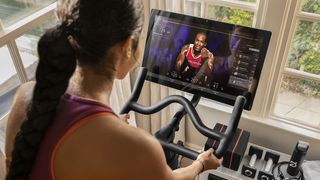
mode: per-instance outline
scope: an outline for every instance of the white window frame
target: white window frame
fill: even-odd
[[[258,0],[254,9],[252,4],[234,0],[191,0],[203,3],[201,16],[205,17],[205,3],[209,2],[215,5],[220,5],[248,10],[254,10],[254,16],[253,27],[266,29],[272,31],[274,40],[270,43],[269,50],[266,59],[271,59],[265,65],[264,69],[267,69],[261,77],[253,108],[251,112],[243,112],[244,119],[258,122],[300,134],[309,137],[320,139],[320,129],[311,128],[273,115],[274,102],[277,98],[281,76],[285,74],[302,78],[306,78],[319,81],[319,76],[286,68],[285,66],[296,24],[298,18],[310,21],[319,21],[320,15],[316,15],[299,11],[301,1],[283,0]],[[56,2],[6,28],[0,25],[0,47],[7,45],[11,55],[20,80],[24,82],[28,81],[24,67],[22,63],[20,53],[15,42],[16,39],[25,33],[49,19],[54,13],[57,4]],[[150,9],[154,8],[177,12],[180,13],[184,12],[184,0],[143,0],[147,1]],[[231,107],[208,100],[203,100],[200,104],[229,113],[232,109]],[[283,17],[275,20],[282,27],[272,27],[270,20],[270,15],[272,15],[272,8],[278,7],[283,10]],[[0,117],[1,120],[6,117]]]
[[[270,109],[269,116],[280,121],[286,122],[304,128],[308,129],[312,131],[320,132],[320,124],[316,127],[309,127],[299,123],[299,121],[292,118],[281,116],[274,113],[274,110],[278,96],[281,84],[281,80],[283,76],[287,76],[300,79],[307,80],[312,80],[318,82],[320,82],[320,75],[318,75],[306,72],[301,71],[286,67],[286,65],[290,51],[292,43],[295,33],[295,31],[299,21],[302,20],[310,22],[320,22],[320,15],[318,14],[311,13],[305,12],[302,11],[302,1],[297,1],[297,2],[293,4],[294,8],[293,17],[291,22],[289,23],[290,27],[287,39],[288,39],[284,44],[286,48],[285,48],[279,73],[277,75],[276,73],[276,78],[279,83],[275,84],[276,93],[274,93],[272,100],[271,108]]]
[[[184,13],[185,11],[185,1],[196,2],[201,4],[201,13],[200,17],[205,18],[207,17],[207,10],[206,5],[211,5],[227,7],[239,9],[249,11],[254,13],[253,21],[252,23],[252,27],[258,28],[262,28],[264,24],[266,16],[266,10],[269,0],[256,0],[256,3],[245,2],[234,0],[181,0],[181,7],[180,12]],[[230,113],[232,112],[232,106],[226,105],[221,103],[206,99],[201,99],[200,104],[211,108],[219,110],[223,112]],[[186,98],[191,98],[190,94],[186,93]],[[252,112],[256,112],[258,108],[253,108]],[[253,114],[258,114],[256,113],[250,113]]]
[[[252,23],[253,27],[260,28],[263,24],[264,20],[264,16],[263,12],[265,12],[263,9],[265,8],[267,3],[268,3],[268,0],[259,0],[255,3],[245,2],[233,0],[189,0],[189,1],[201,3],[201,17],[206,19],[207,15],[207,10],[206,5],[208,4],[212,5],[219,6],[234,8],[249,11],[254,13],[254,18]],[[183,0],[182,3],[182,12],[185,12],[185,0]]]
[[[15,40],[24,34],[43,23],[44,22],[54,15],[57,4],[56,2],[55,2],[51,4],[20,20],[8,27],[4,27],[0,21],[0,47],[7,46],[11,56],[11,58],[17,73],[17,75],[21,83],[24,83],[28,81],[28,79],[25,68],[23,64],[19,50]],[[0,121],[6,118],[7,114],[2,117],[0,117]]]
[[[270,43],[265,65],[264,66],[264,74],[260,77],[260,81],[253,108],[250,112],[246,111],[243,114],[243,119],[260,123],[304,136],[316,139],[320,139],[320,127],[314,128],[296,122],[291,119],[281,117],[274,115],[273,111],[278,94],[282,75],[286,75],[311,80],[319,81],[319,77],[320,76],[287,68],[285,66],[289,52],[296,25],[297,19],[312,21],[319,21],[320,15],[316,15],[311,13],[301,12],[300,7],[301,0],[296,1],[288,0],[257,0],[256,7],[249,3],[233,0],[188,0],[201,3],[201,17],[205,17],[205,3],[209,3],[215,5],[224,6],[246,10],[253,11],[254,15],[253,27],[265,29],[272,31],[273,40]],[[201,100],[199,104],[228,113],[232,112],[232,107],[209,100]],[[180,10],[174,12],[184,12],[185,2],[184,0],[174,1],[179,3]],[[172,10],[172,8],[168,6],[168,0],[161,9]],[[281,16],[273,15],[273,11],[276,7],[278,12]],[[279,27],[274,27],[273,22],[278,23]],[[270,18],[272,15],[276,18]],[[190,95],[185,96],[190,97]]]

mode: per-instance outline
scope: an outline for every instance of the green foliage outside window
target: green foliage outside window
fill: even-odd
[[[251,27],[252,25],[254,14],[254,13],[249,11],[238,9],[233,8],[210,5],[208,6],[207,17],[210,19],[218,20],[219,21],[228,23],[241,25]]]
[[[306,53],[302,55],[300,61],[301,59],[301,65],[305,72],[306,71],[315,74],[320,74],[320,55],[319,51],[314,50],[316,49],[312,49],[307,51],[306,52]]]
[[[319,86],[320,88],[320,83],[314,81],[308,80],[304,80],[291,77],[288,76],[284,76],[282,80],[281,89],[279,90],[284,91],[289,91],[299,93],[301,93],[308,96],[320,96],[320,91]]]
[[[303,0],[302,5],[302,6],[301,10],[305,12],[316,13],[316,14],[320,14],[320,0]]]
[[[294,69],[303,71],[315,74],[320,75],[320,23],[311,22],[307,21],[298,21],[294,37],[292,41],[291,48],[287,64],[287,67]],[[252,26],[253,19],[254,13],[249,11],[238,9],[233,8],[210,5],[208,7],[207,16],[208,18],[224,22],[241,25],[248,26]],[[313,81],[308,81],[300,80],[293,78],[283,77],[282,88],[292,91],[301,93],[301,92],[307,95],[320,95],[320,84]],[[320,0],[303,0],[301,10],[305,12],[320,14]],[[252,2],[256,2],[256,0],[241,0],[239,1]]]
[[[315,56],[319,57],[320,53],[320,23],[316,23],[305,21],[299,21],[294,38],[293,38],[291,50],[288,61],[288,67],[299,70],[316,74],[319,74],[320,69],[317,70],[313,69],[314,70],[304,68],[306,64],[303,63],[308,63],[310,67],[310,63],[314,62],[314,67],[317,67],[318,62],[316,60],[313,56]],[[310,61],[305,60],[310,59],[309,58],[314,60]],[[303,58],[304,60],[302,60],[302,56]]]
[[[292,43],[290,52],[287,64],[287,67],[298,70],[318,75],[320,75],[320,22],[312,22],[299,20],[297,25]],[[296,81],[291,79],[285,78],[283,80],[283,87],[289,90],[297,92],[302,92],[307,95],[313,95],[320,96],[320,84],[313,81],[302,81],[304,80]],[[302,2],[302,6],[301,10],[304,12],[315,13],[320,14],[320,0],[305,0]]]

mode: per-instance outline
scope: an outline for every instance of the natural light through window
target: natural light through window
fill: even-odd
[[[10,109],[14,95],[18,87],[21,83],[34,78],[38,59],[37,50],[37,44],[40,37],[44,31],[55,24],[56,19],[53,13],[45,16],[48,18],[43,18],[40,22],[37,18],[30,21],[39,21],[32,26],[25,22],[20,20],[25,18],[34,13],[36,13],[56,1],[52,0],[34,1],[26,0],[23,1],[19,0],[0,0],[0,30],[4,30],[0,37],[6,40],[7,34],[7,28],[14,24],[12,27],[18,27],[18,29],[12,29],[13,31],[10,36],[9,41],[2,41],[0,45],[0,66],[0,100],[1,104],[0,111],[0,117],[3,117]]]
[[[0,98],[0,117],[2,117],[9,109],[11,105],[15,91],[17,86],[21,83],[17,75],[17,73],[8,49],[7,46],[2,46],[4,47],[0,47]]]
[[[199,17],[201,16],[201,3],[199,2],[195,2],[186,0],[185,3],[185,14],[186,14]]]
[[[42,8],[43,8],[51,4],[57,0],[36,0],[38,1],[30,0],[0,0],[0,18],[4,26],[7,27],[11,25],[25,17],[34,13]]]
[[[320,23],[299,18],[298,18],[293,38],[291,42],[291,46],[286,65],[279,92],[274,111],[276,115],[313,127],[320,127],[320,75]],[[304,0],[301,5],[301,13],[308,12],[307,16],[315,16],[309,13],[320,13],[320,0]]]
[[[47,29],[54,26],[56,22],[56,16],[51,16],[50,19],[43,23],[39,26],[26,33],[22,36],[16,39],[16,42],[20,52],[22,59],[23,64],[27,74],[29,80],[34,78],[35,74],[35,71],[37,64],[38,59],[37,48],[38,41],[40,37],[45,31]]]
[[[249,11],[239,9],[235,8],[225,7],[212,5],[208,5],[207,8],[207,18],[212,19],[223,22],[240,25],[247,26],[251,27],[253,22],[254,13]]]

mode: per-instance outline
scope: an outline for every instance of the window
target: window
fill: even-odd
[[[16,39],[16,42],[20,52],[23,64],[27,74],[28,80],[34,79],[35,75],[35,71],[37,64],[38,59],[37,48],[37,43],[41,36],[45,31],[47,29],[54,26],[56,23],[56,18],[55,16],[51,16],[47,21],[43,23],[39,26],[34,28],[20,37]]]
[[[208,5],[207,8],[207,18],[216,20],[228,23],[242,25],[252,27],[253,23],[254,12],[252,12],[240,9],[228,7],[218,6],[212,5]]]
[[[199,16],[197,17],[201,16],[201,3],[199,2],[195,2],[187,0],[186,2],[185,0],[185,14],[197,16]]]
[[[301,4],[297,4],[300,6],[299,10],[296,14],[296,21],[294,21],[295,27],[292,39],[290,45],[289,53],[286,60],[286,64],[281,79],[281,85],[278,93],[278,97],[274,107],[274,115],[311,127],[320,128],[320,59],[320,0],[303,0]]]
[[[246,26],[254,26],[254,21],[255,13],[258,8],[258,3],[254,0],[238,0],[234,1],[222,0],[185,0],[184,5],[184,11],[186,14],[203,17],[219,21],[235,24]]]
[[[320,129],[320,42],[320,0],[283,1],[271,0],[264,1],[254,0],[184,0],[183,9],[184,13],[229,23],[266,29],[273,33],[264,67],[264,77],[261,77],[259,85],[260,89],[255,99],[255,106],[251,112],[248,112],[248,117],[274,123],[279,120],[287,124],[312,130]]]
[[[7,46],[4,46],[0,48],[0,60],[1,58],[0,65],[0,113],[0,117],[1,117],[7,113],[11,105],[13,98],[13,96],[16,90],[17,86],[21,83],[17,75],[17,73],[11,57]]]
[[[37,51],[37,43],[44,30],[52,26],[55,22],[54,9],[55,11],[56,3],[52,4],[53,0],[47,0],[39,2],[35,1],[7,0],[0,0],[0,19],[4,24],[0,23],[0,57],[1,61],[0,72],[0,120],[4,117],[10,109],[14,95],[18,86],[22,83],[34,78],[38,58]]]
[[[5,28],[15,23],[23,18],[28,16],[37,11],[55,2],[55,0],[0,0],[0,18]]]

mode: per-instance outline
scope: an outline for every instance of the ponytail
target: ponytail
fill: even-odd
[[[75,70],[77,62],[82,66],[90,67],[98,73],[103,73],[105,77],[114,78],[114,68],[113,55],[111,54],[107,62],[106,58],[108,50],[118,43],[128,39],[129,37],[134,36],[135,40],[132,48],[136,50],[140,33],[143,25],[143,5],[141,0],[110,0],[106,1],[96,0],[58,0],[57,13],[58,19],[62,24],[54,28],[47,31],[41,38],[38,44],[39,62],[36,72],[36,83],[31,103],[28,109],[26,119],[22,125],[21,130],[16,136],[12,156],[12,160],[6,180],[28,179],[34,163],[41,143],[46,132],[55,117],[57,107],[61,97],[65,92],[68,86],[69,80]],[[105,67],[109,68],[107,71]]]
[[[39,62],[36,72],[36,84],[34,90],[33,97],[27,113],[27,116],[21,127],[20,131],[15,138],[14,149],[12,153],[12,161],[6,179],[9,180],[13,180],[28,179],[37,155],[40,145],[47,130],[50,126],[56,114],[56,109],[61,97],[65,92],[68,86],[69,80],[76,68],[76,54],[72,47],[68,41],[68,36],[63,27],[64,26],[58,26],[47,31],[41,38],[38,44]]]

